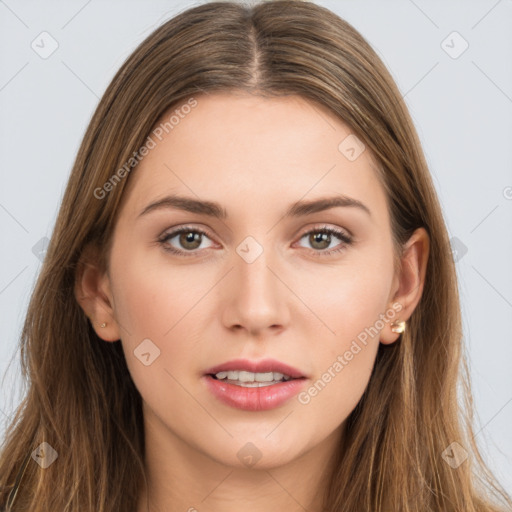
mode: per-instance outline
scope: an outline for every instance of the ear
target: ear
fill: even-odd
[[[100,252],[98,248],[91,246],[87,246],[84,250],[78,264],[76,274],[74,290],[75,296],[77,301],[90,321],[98,336],[105,341],[116,341],[120,339],[119,328],[114,316],[114,305],[109,276],[100,263]],[[104,328],[100,326],[106,324]]]
[[[424,287],[427,264],[429,253],[430,242],[428,234],[424,228],[418,228],[414,232],[404,246],[404,248],[401,259],[401,269],[399,275],[395,276],[393,283],[392,294],[392,298],[388,306],[390,309],[393,304],[399,303],[403,308],[398,312],[393,321],[407,321],[412,314],[420,300]],[[396,341],[399,337],[401,333],[394,333],[391,329],[391,322],[387,322],[381,333],[380,338],[381,343],[386,344],[390,344]]]

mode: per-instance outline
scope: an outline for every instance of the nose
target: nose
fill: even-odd
[[[252,336],[259,336],[269,330],[268,334],[280,331],[289,324],[289,311],[287,301],[290,297],[290,292],[280,278],[276,270],[267,257],[268,252],[266,249],[256,260],[251,263],[246,262],[235,253],[234,258],[234,267],[227,277],[228,282],[224,288],[222,320],[224,325],[231,330],[244,330]]]

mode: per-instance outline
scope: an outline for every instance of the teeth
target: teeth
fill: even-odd
[[[230,381],[226,381],[226,382],[242,387],[248,387],[252,388],[259,387],[267,387],[278,383],[283,381],[263,382],[252,382]]]
[[[219,380],[227,379],[229,380],[233,380],[245,383],[251,383],[255,382],[260,383],[272,382],[276,381],[278,382],[283,380],[287,381],[292,378],[282,373],[276,372],[256,373],[245,371],[221,371],[216,374],[216,378]]]

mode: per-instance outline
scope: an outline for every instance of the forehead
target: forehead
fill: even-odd
[[[150,134],[155,145],[132,172],[124,200],[139,211],[147,201],[169,193],[183,193],[234,205],[239,197],[242,207],[250,207],[248,201],[259,206],[296,200],[304,196],[321,195],[328,192],[354,196],[366,196],[367,200],[374,203],[385,202],[384,192],[378,180],[375,160],[347,125],[325,107],[296,95],[272,98],[232,92],[197,95],[194,108],[181,108],[179,104],[162,116]]]

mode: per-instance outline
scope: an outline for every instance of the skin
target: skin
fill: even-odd
[[[149,493],[141,495],[138,512],[152,511],[318,511],[334,452],[342,441],[345,423],[367,386],[379,344],[392,344],[399,338],[388,321],[308,404],[301,404],[295,397],[274,410],[256,412],[242,411],[219,402],[205,387],[202,376],[209,367],[238,357],[257,360],[270,357],[296,367],[309,377],[306,388],[318,380],[359,335],[397,303],[403,308],[393,319],[408,320],[422,295],[429,244],[425,230],[417,229],[404,248],[402,273],[394,273],[392,237],[385,192],[377,178],[370,150],[365,150],[355,161],[349,161],[337,146],[352,130],[324,108],[297,96],[266,99],[242,93],[221,93],[197,96],[198,105],[153,148],[129,177],[114,232],[107,273],[89,263],[77,283],[76,296],[101,338],[107,342],[121,340],[128,367],[143,400]],[[218,202],[228,211],[224,220],[174,209],[162,209],[137,217],[147,205],[170,193]],[[341,193],[359,200],[370,209],[371,215],[356,207],[338,207],[296,218],[283,217],[288,206],[299,200],[310,200]],[[165,251],[157,240],[174,228],[186,225],[209,232],[194,245],[177,235],[166,243],[196,256],[182,257]],[[324,226],[338,228],[353,235],[353,242],[338,253],[320,254],[345,244],[334,235],[324,244],[304,234]],[[249,265],[235,250],[250,235],[263,247],[263,253]],[[147,367],[133,353],[147,337],[160,349],[160,355]],[[254,466],[248,466],[237,455],[251,441],[262,456]]]

